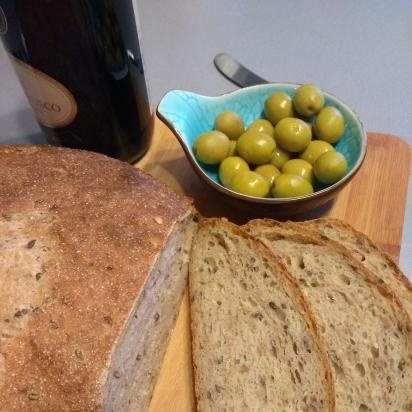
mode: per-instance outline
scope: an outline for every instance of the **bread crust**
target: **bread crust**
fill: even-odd
[[[190,217],[193,211],[191,201],[180,196],[143,172],[127,164],[96,153],[46,146],[19,145],[0,148],[0,220],[16,238],[17,248],[3,253],[3,260],[8,266],[0,267],[0,280],[8,287],[9,303],[0,301],[0,313],[9,315],[0,321],[0,411],[9,412],[101,411],[104,404],[104,386],[113,349],[139,297],[143,292],[146,279],[163,248],[175,224]],[[20,270],[26,274],[28,285],[35,285],[35,290],[27,290],[26,298],[15,308],[11,302],[18,301],[19,289],[29,286],[12,284],[4,277],[14,275]],[[13,266],[7,253],[24,258],[23,264]],[[5,326],[23,319],[21,326],[5,333]],[[0,248],[9,241],[0,233]],[[32,273],[35,261],[40,266]]]
[[[406,289],[410,291],[411,295],[410,299],[412,300],[412,282],[408,278],[402,271],[390,255],[383,251],[379,249],[376,245],[368,236],[352,227],[352,226],[343,221],[339,219],[333,218],[322,218],[311,221],[307,221],[302,223],[304,225],[310,227],[317,227],[318,225],[322,225],[331,224],[339,229],[351,234],[354,237],[362,244],[373,250],[384,258],[393,271],[393,274],[399,282],[400,282],[404,285]]]
[[[240,227],[230,222],[224,218],[210,218],[206,219],[201,219],[198,226],[198,230],[209,227],[226,227],[226,229],[247,240],[253,241],[259,251],[272,265],[280,268],[280,272],[291,286],[296,298],[300,305],[305,315],[305,320],[312,334],[324,372],[324,378],[328,396],[328,401],[327,410],[332,411],[336,410],[335,405],[336,401],[334,384],[331,367],[328,358],[326,350],[322,342],[315,318],[298,282],[287,270],[284,264],[278,259],[275,256],[264,242],[248,233]],[[193,338],[192,341],[192,360],[195,377],[197,376],[196,360],[194,354]],[[195,393],[196,401],[199,404],[200,389],[195,378]],[[191,274],[194,270],[189,263],[189,294],[191,290]],[[192,335],[196,335],[196,324],[191,320]],[[191,315],[193,317],[192,308]]]
[[[412,283],[388,254],[380,250],[373,242],[373,241],[364,234],[358,231],[348,224],[338,219],[332,218],[322,218],[317,220],[303,222],[298,224],[313,232],[327,236],[329,240],[334,240],[325,233],[323,233],[323,228],[330,228],[339,232],[355,241],[359,248],[368,250],[380,257],[391,271],[384,276],[378,276],[380,280],[389,286],[402,303],[408,313],[411,323],[412,321]],[[369,267],[373,264],[361,259],[365,259],[363,254],[350,246],[343,245],[353,253],[356,259],[362,263],[367,269],[374,270]]]
[[[409,365],[405,367],[409,369],[411,364],[412,342],[412,323],[407,311],[399,299],[389,285],[385,284],[377,275],[363,265],[356,257],[357,256],[339,243],[314,230],[299,223],[291,222],[284,222],[284,223],[269,219],[258,219],[248,222],[245,226],[246,230],[254,231],[251,227],[261,227],[273,229],[273,235],[281,238],[285,236],[275,230],[280,229],[289,231],[288,238],[300,242],[322,246],[327,246],[336,251],[347,259],[353,268],[363,274],[365,280],[375,288],[389,303],[392,307],[398,321],[397,327],[406,335],[405,343],[407,344],[406,352],[409,359]],[[412,384],[409,379],[408,383],[410,388]]]
[[[374,273],[363,265],[356,256],[356,255],[339,243],[329,238],[322,234],[312,230],[299,223],[289,221],[285,222],[281,222],[269,219],[256,219],[249,222],[245,225],[246,231],[250,225],[262,225],[273,228],[280,227],[287,229],[291,229],[294,233],[292,236],[301,241],[325,246],[328,245],[350,260],[352,266],[365,273],[365,279],[372,284],[378,289],[379,293],[389,299],[397,312],[400,314],[408,328],[408,332],[412,332],[412,324],[409,315],[396,294],[389,285],[385,283]],[[297,230],[301,233],[296,233]]]

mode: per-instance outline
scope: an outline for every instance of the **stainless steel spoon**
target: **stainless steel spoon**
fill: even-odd
[[[268,81],[260,77],[247,68],[241,64],[231,56],[225,53],[221,53],[216,55],[214,59],[214,63],[217,69],[228,79],[235,84],[241,87],[245,87],[260,84],[268,83]]]

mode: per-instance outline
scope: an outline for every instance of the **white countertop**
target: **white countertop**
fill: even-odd
[[[212,60],[218,52],[227,52],[264,78],[272,81],[311,82],[339,96],[357,112],[368,131],[389,133],[400,137],[412,144],[412,48],[410,42],[412,38],[412,2],[408,0],[387,1],[377,0],[330,2],[326,0],[291,0],[287,2],[278,0],[239,1],[217,0],[138,0],[142,48],[151,103],[155,105],[166,91],[173,89],[185,89],[208,95],[216,95],[237,88],[215,70]],[[4,50],[0,46],[0,143],[45,143]],[[412,276],[412,187],[410,178],[409,198],[406,212],[401,252],[400,265],[405,272]]]

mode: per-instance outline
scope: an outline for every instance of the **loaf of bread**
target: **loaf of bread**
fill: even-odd
[[[245,225],[248,231],[263,240],[284,263],[289,271],[299,282],[312,309],[332,367],[336,393],[336,411],[386,412],[407,411],[412,409],[412,332],[409,318],[406,311],[388,286],[379,281],[379,278],[359,263],[346,249],[335,242],[328,242],[310,232],[305,233],[305,228],[266,220],[254,220]]]
[[[284,267],[263,244],[233,224],[221,219],[209,219],[201,222],[193,243],[189,267],[189,281],[193,356],[197,410],[203,412],[243,411],[254,412],[274,411],[301,412],[334,411],[334,392],[329,364],[310,310],[297,282],[288,274]]]
[[[122,162],[89,152],[43,146],[5,146],[0,151],[0,412],[82,412],[103,411],[108,412],[147,411],[154,382],[187,280],[188,257],[193,229],[191,203],[170,190],[148,175]]]
[[[382,281],[389,285],[401,301],[412,320],[412,283],[402,272],[393,260],[379,249],[367,236],[351,227],[351,226],[338,219],[325,218],[309,221],[302,224],[321,233],[331,239],[338,242],[353,252],[358,259],[369,269],[373,271]]]

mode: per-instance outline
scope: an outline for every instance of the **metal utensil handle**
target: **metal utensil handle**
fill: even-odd
[[[260,77],[244,66],[237,61],[229,55],[225,53],[221,53],[216,55],[214,59],[214,63],[217,69],[228,79],[235,84],[241,87],[244,87],[261,84],[268,83],[268,81]]]

